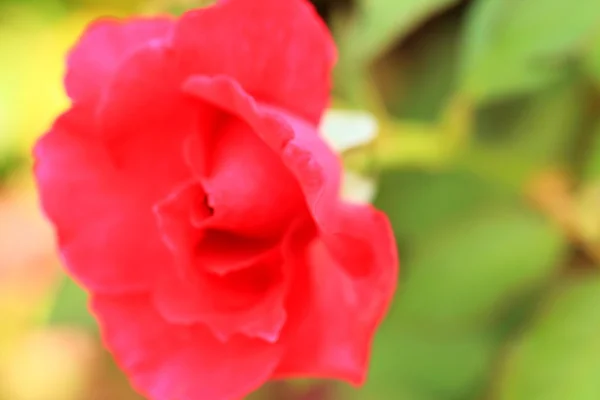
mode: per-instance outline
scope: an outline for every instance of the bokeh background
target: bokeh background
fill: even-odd
[[[381,129],[377,141],[343,155],[347,166],[367,173],[379,183],[375,204],[387,212],[393,223],[402,260],[399,288],[391,311],[376,338],[368,384],[359,389],[335,382],[272,383],[253,396],[253,400],[363,400],[600,400],[600,120],[600,1],[590,0],[314,0],[333,32],[341,52],[335,75],[335,107],[366,109],[378,117]],[[98,16],[181,11],[204,3],[198,0],[0,0],[0,400],[139,400],[99,343],[95,324],[86,310],[86,295],[63,275],[55,252],[52,231],[40,214],[31,177],[30,146],[68,103],[62,88],[64,55],[88,21]]]

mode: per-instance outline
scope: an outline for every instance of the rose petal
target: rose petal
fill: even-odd
[[[171,256],[158,234],[151,210],[142,208],[143,201],[136,191],[135,183],[125,181],[112,165],[111,160],[101,142],[95,138],[89,109],[76,106],[58,119],[51,131],[38,142],[34,151],[36,161],[35,172],[43,208],[46,214],[56,227],[62,255],[70,272],[90,290],[104,292],[116,292],[149,288],[171,262]]]
[[[313,288],[310,308],[303,318],[306,322],[301,331],[310,331],[311,338],[306,340],[315,347],[301,346],[304,352],[309,348],[319,349],[303,357],[293,352],[298,361],[281,364],[279,371],[281,375],[298,375],[314,373],[348,380],[355,383],[361,383],[366,373],[366,365],[373,334],[386,311],[395,289],[398,263],[394,238],[386,216],[369,206],[351,205],[339,201],[341,167],[338,160],[321,138],[314,134],[315,127],[300,119],[278,110],[257,104],[237,83],[226,77],[193,77],[187,83],[183,89],[195,95],[243,118],[253,129],[281,158],[300,183],[313,217],[319,229],[320,239],[313,250],[309,263],[312,273],[310,284]]]
[[[127,58],[116,72],[98,108],[97,115],[99,130],[114,163],[121,173],[137,181],[142,177],[152,177],[138,184],[138,190],[142,190],[153,204],[168,195],[174,187],[191,179],[191,174],[183,156],[185,138],[194,133],[211,134],[214,127],[210,122],[218,115],[212,107],[202,107],[186,98],[176,88],[181,77],[170,61],[171,55],[168,45],[161,42],[138,50]]]
[[[298,215],[306,212],[305,202],[299,186],[293,176],[281,161],[262,140],[253,133],[247,124],[235,117],[229,117],[228,122],[222,123],[218,138],[214,140],[210,156],[213,161],[208,169],[205,169],[204,159],[198,139],[189,141],[186,150],[190,166],[206,191],[208,196],[207,200],[214,212],[213,217],[202,222],[202,226],[211,227],[260,238],[280,237],[288,227],[289,221]]]
[[[206,324],[220,340],[225,341],[235,333],[240,333],[270,341],[276,341],[285,319],[284,299],[287,293],[290,271],[281,255],[280,247],[287,248],[296,228],[290,229],[282,242],[268,248],[250,247],[248,241],[230,241],[233,236],[228,235],[219,242],[206,243],[206,232],[190,223],[193,208],[201,203],[204,192],[198,183],[193,182],[183,186],[155,209],[159,224],[165,236],[165,240],[180,262],[181,274],[171,274],[163,278],[155,297],[156,306],[167,320],[174,323],[188,324],[201,322]],[[197,251],[196,240],[200,243],[200,252]],[[286,256],[293,259],[293,253]]]
[[[286,319],[286,313],[284,307],[284,299],[287,292],[287,280],[282,274],[281,254],[277,253],[256,262],[253,266],[221,276],[209,274],[198,274],[195,279],[178,279],[174,276],[167,276],[155,294],[155,302],[158,309],[165,319],[173,323],[186,324],[205,323],[220,341],[226,342],[235,334],[240,333],[250,337],[256,337],[271,342],[275,342]]]
[[[373,338],[377,328],[386,314],[396,286],[397,274],[397,255],[390,225],[385,215],[369,207],[355,207],[346,217],[349,224],[361,229],[352,231],[352,240],[347,236],[339,238],[347,257],[336,257],[323,240],[314,241],[306,261],[298,257],[296,268],[309,268],[308,282],[299,282],[289,310],[290,315],[298,318],[290,324],[298,324],[287,339],[286,353],[274,376],[280,378],[311,376],[327,377],[346,380],[359,386],[365,381]],[[366,261],[360,251],[355,251],[357,239],[370,244],[373,258]],[[364,262],[369,264],[368,274],[358,277],[349,273],[349,270],[364,270]]]
[[[93,100],[99,96],[110,80],[120,63],[129,55],[138,48],[146,45],[154,39],[168,39],[176,23],[172,19],[165,17],[157,18],[120,21],[113,19],[100,19],[89,26],[77,44],[68,56],[68,64],[65,82],[68,95],[75,101]]]
[[[273,108],[260,105],[241,88],[239,84],[228,77],[223,76],[211,77],[196,76],[190,78],[184,85],[184,91],[221,108],[245,120],[259,137],[277,154],[299,183],[303,192],[312,215],[319,226],[329,232],[336,229],[335,222],[338,217],[338,198],[341,182],[341,167],[339,159],[316,133],[316,127],[300,119]]]
[[[118,296],[93,295],[92,308],[99,319],[104,340],[119,364],[131,378],[135,387],[151,399],[195,400],[200,399],[234,399],[242,397],[262,384],[271,374],[281,355],[281,346],[237,335],[226,343],[220,343],[203,325],[185,326],[169,324],[154,310],[151,299],[144,295]]]
[[[297,0],[230,0],[219,2],[214,6],[189,12],[182,17],[174,36],[174,43],[180,62],[188,68],[186,75],[195,74],[207,75],[224,74],[239,82],[246,91],[261,101],[286,109],[316,124],[328,103],[331,85],[330,76],[336,57],[335,46],[327,28],[309,2]]]
[[[211,227],[211,221],[215,220],[212,209],[205,203],[206,193],[201,184],[195,181],[191,181],[182,185],[166,198],[155,205],[154,210],[163,239],[177,259],[181,277],[192,277],[199,271],[204,271],[222,275],[250,266],[279,244],[275,241],[242,236],[223,230],[226,226],[220,226],[218,230]]]
[[[179,267],[179,273],[182,278],[188,277],[194,273],[195,261],[196,256],[195,251],[196,243],[200,240],[201,232],[192,224],[192,220],[203,216],[209,219],[211,212],[206,206],[204,201],[206,194],[201,185],[195,181],[185,183],[178,187],[166,198],[154,205],[154,212],[161,237],[174,256]]]
[[[343,247],[350,242],[354,242],[353,257],[360,253],[360,259],[367,261],[373,257],[374,251],[369,248],[373,239],[361,234],[360,217],[352,218],[352,214],[372,209],[368,206],[345,204],[340,199],[341,166],[339,160],[320,137],[314,134],[315,127],[300,119],[276,109],[258,104],[235,82],[227,77],[192,77],[185,83],[184,90],[200,98],[224,109],[246,120],[260,138],[264,140],[281,159],[299,183],[306,199],[310,211],[328,247],[339,257],[351,258]],[[353,268],[348,272],[359,274],[367,273],[370,267],[367,262],[360,270]],[[348,265],[360,265],[349,260]],[[391,232],[385,232],[392,238]]]
[[[168,49],[164,44],[158,43],[137,50],[124,60],[112,78],[98,111],[92,103],[80,103],[57,122],[51,133],[41,140],[35,151],[38,165],[36,173],[46,211],[51,220],[59,227],[59,243],[69,269],[88,289],[109,292],[149,288],[160,274],[173,268],[173,260],[162,240],[155,222],[152,210],[155,203],[169,194],[173,187],[190,179],[191,175],[183,157],[184,138],[201,129],[212,129],[210,124],[200,125],[199,121],[210,121],[216,113],[212,107],[201,107],[181,94],[176,83],[180,76],[167,66]]]

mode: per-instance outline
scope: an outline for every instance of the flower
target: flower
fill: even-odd
[[[303,0],[226,0],[207,8],[188,12],[177,20],[166,18],[143,18],[120,21],[105,19],[91,25],[69,56],[65,86],[73,104],[37,144],[35,172],[43,208],[55,227],[62,256],[71,275],[91,294],[91,307],[98,320],[104,341],[136,388],[153,400],[233,399],[242,397],[270,379],[311,376],[343,379],[356,384],[364,382],[373,334],[385,314],[396,286],[397,264],[396,247],[387,217],[369,205],[350,204],[340,199],[341,166],[338,158],[316,131],[329,100],[330,76],[336,53],[328,31],[309,3]]]

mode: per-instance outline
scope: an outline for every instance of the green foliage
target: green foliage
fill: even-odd
[[[380,81],[380,87],[386,98],[391,112],[400,118],[412,120],[429,121],[436,121],[439,115],[444,109],[456,89],[457,83],[457,66],[459,54],[460,34],[460,13],[452,12],[438,17],[426,24],[424,35],[412,36],[403,41],[400,46],[383,59],[384,68],[389,68],[393,78],[385,81],[386,73],[381,73],[382,77],[373,77]]]
[[[440,172],[412,171],[387,171],[381,176],[379,194],[375,204],[386,211],[392,222],[396,236],[400,243],[412,244],[426,239],[432,234],[454,223],[458,223],[477,211],[490,206],[517,202],[514,194],[493,183],[483,180],[472,174],[456,170]]]
[[[19,169],[24,163],[24,158],[17,153],[6,150],[8,154],[0,156],[0,188],[3,183],[9,179],[13,173]]]
[[[351,29],[343,40],[352,50],[352,60],[361,63],[370,61],[390,48],[395,40],[406,34],[433,13],[444,9],[457,2],[456,0],[360,0],[358,7],[358,12],[353,16],[354,22]]]
[[[548,279],[560,264],[563,247],[563,240],[559,232],[546,222],[525,210],[494,210],[494,211],[446,227],[441,235],[434,235],[426,242],[421,244],[406,275],[398,306],[415,325],[458,330],[494,322],[498,317],[498,313],[509,304]]]
[[[382,177],[377,205],[388,211],[398,239],[402,256],[402,279],[392,311],[377,337],[369,382],[354,398],[393,399],[400,393],[407,399],[477,399],[485,391],[506,334],[505,329],[516,329],[528,315],[529,304],[539,297],[540,290],[556,275],[565,254],[566,243],[561,231],[538,214],[523,206],[514,192],[470,173],[455,170],[446,172],[389,171]]]
[[[540,89],[555,81],[569,72],[570,63],[577,60],[578,53],[593,34],[600,21],[597,0],[581,0],[575,4],[570,0],[477,0],[470,11],[465,31],[462,66],[463,90],[480,101],[493,99]]]
[[[600,280],[596,276],[586,279],[577,279],[565,284],[555,295],[549,297],[546,306],[518,342],[511,347],[498,382],[498,400],[562,400],[566,399],[593,400],[600,398],[600,381],[598,377],[600,369],[600,314],[598,310],[600,306]]]
[[[440,332],[428,333],[411,331],[410,326],[397,315],[392,314],[378,335],[373,355],[369,381],[363,389],[348,394],[353,399],[408,399],[421,400],[454,399],[459,400],[476,399],[485,383],[498,348],[496,340],[488,332],[479,332],[457,336]]]
[[[600,86],[600,34],[598,31],[596,37],[591,41],[586,53],[585,64],[586,70],[598,86]]]
[[[599,123],[594,132],[590,142],[591,146],[589,152],[590,155],[588,159],[585,167],[584,176],[586,180],[591,181],[595,181],[600,182],[600,125]]]
[[[80,326],[95,331],[97,328],[96,322],[88,310],[88,294],[75,282],[71,278],[64,276],[62,280],[50,312],[48,323],[51,325],[57,325]]]
[[[598,399],[596,378],[600,372],[594,341],[558,343],[566,329],[557,321],[548,328],[549,345],[539,350],[529,329],[522,339],[519,332],[543,319],[538,305],[552,302],[548,288],[565,280],[562,272],[571,268],[572,234],[556,223],[554,215],[544,215],[526,202],[529,182],[541,173],[552,171],[576,172],[583,164],[585,181],[595,183],[600,175],[600,131],[589,131],[596,123],[598,89],[600,85],[600,4],[592,0],[575,3],[565,0],[474,0],[461,7],[449,7],[455,2],[361,2],[353,29],[336,31],[342,42],[342,71],[354,68],[338,85],[359,88],[365,108],[374,105],[364,88],[373,80],[381,101],[393,117],[385,140],[396,144],[398,154],[405,154],[418,138],[407,136],[406,127],[415,126],[414,135],[423,137],[422,146],[430,142],[431,152],[421,149],[418,154],[440,155],[435,137],[448,135],[447,126],[439,123],[451,114],[452,99],[465,99],[463,111],[474,123],[459,125],[466,140],[447,161],[426,157],[408,170],[403,162],[381,172],[376,205],[386,211],[392,222],[400,250],[402,265],[398,292],[390,314],[377,336],[368,383],[361,391],[342,389],[340,398],[430,400],[503,399]],[[572,318],[570,330],[586,329],[585,313],[594,313],[592,304]],[[391,25],[403,7],[413,7],[404,17],[412,23]],[[569,385],[570,367],[581,373]],[[591,349],[587,364],[579,358]],[[378,154],[390,161],[389,149]],[[554,193],[541,196],[551,203]],[[425,17],[418,12],[433,6]],[[590,77],[597,87],[593,89],[587,84]],[[374,68],[359,70],[370,62]]]
[[[544,89],[535,94],[519,98],[511,102],[505,102],[481,108],[477,113],[474,144],[476,151],[472,151],[462,162],[471,169],[514,184],[520,183],[531,177],[532,174],[546,168],[554,168],[567,165],[579,138],[579,133],[584,121],[584,114],[582,105],[587,100],[585,88],[573,79],[569,79]]]

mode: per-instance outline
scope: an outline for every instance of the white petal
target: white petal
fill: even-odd
[[[345,170],[342,185],[342,197],[346,200],[353,203],[364,204],[371,203],[375,196],[376,192],[376,183],[373,179],[347,171]]]
[[[329,110],[324,116],[320,128],[321,134],[325,140],[336,152],[341,153],[350,149],[370,143],[377,135],[378,123],[374,116],[369,113],[360,111],[340,110]]]

